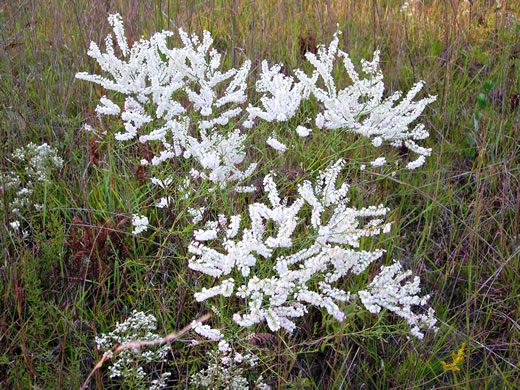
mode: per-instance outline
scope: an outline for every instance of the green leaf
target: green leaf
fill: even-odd
[[[479,93],[477,100],[479,108],[482,109],[483,109],[487,106],[488,100],[487,96],[483,93]]]
[[[466,140],[470,147],[472,147],[472,148],[476,146],[476,140],[472,133],[468,131],[468,132],[465,133],[466,137]]]
[[[494,85],[494,82],[492,81],[486,81],[483,86],[484,91],[487,93],[489,93]]]
[[[465,155],[470,158],[474,158],[476,154],[476,145],[477,143],[475,138],[472,133],[468,131],[468,132],[465,133],[465,139],[468,146],[464,151]]]

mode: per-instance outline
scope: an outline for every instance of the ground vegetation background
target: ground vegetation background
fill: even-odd
[[[198,276],[188,272],[186,248],[192,233],[185,210],[201,201],[196,198],[168,210],[160,218],[150,199],[154,190],[147,183],[147,171],[137,163],[142,152],[133,147],[123,148],[110,137],[99,138],[82,130],[84,123],[96,123],[95,107],[104,91],[93,84],[74,79],[78,71],[96,72],[96,65],[86,54],[90,40],[101,44],[109,29],[107,14],[121,13],[130,42],[162,29],[176,30],[179,26],[192,33],[211,32],[228,65],[238,66],[246,57],[252,60],[252,73],[259,72],[262,59],[284,64],[289,70],[303,65],[305,51],[314,51],[319,43],[328,44],[339,25],[341,46],[357,64],[378,48],[386,86],[390,90],[408,90],[418,80],[424,80],[426,93],[438,96],[421,117],[431,134],[426,143],[434,151],[423,168],[393,176],[382,170],[350,171],[347,175],[357,187],[355,201],[377,205],[380,198],[392,211],[393,229],[383,242],[389,263],[395,257],[421,277],[423,291],[432,295],[430,304],[436,311],[441,331],[417,343],[389,325],[387,330],[371,316],[340,324],[317,310],[310,312],[289,342],[278,336],[260,336],[251,343],[274,368],[274,388],[350,388],[381,389],[516,388],[520,380],[520,83],[520,7],[513,1],[471,1],[441,0],[409,1],[323,0],[145,1],[73,0],[61,1],[0,1],[0,171],[17,171],[22,182],[30,180],[11,156],[23,145],[49,143],[63,160],[62,168],[54,169],[45,183],[33,186],[32,201],[42,206],[27,207],[19,229],[14,229],[9,205],[12,195],[2,189],[0,197],[0,387],[18,389],[78,388],[101,357],[94,346],[95,335],[108,331],[134,309],[155,313],[162,335],[178,329],[203,314],[202,307],[191,299]],[[323,131],[291,160],[280,156],[260,164],[260,173],[276,169],[284,181],[304,174],[303,163],[323,168],[320,153],[328,152],[353,161],[367,157],[355,136]],[[168,358],[175,377],[170,386],[183,387],[192,371],[203,366],[203,353],[185,353],[187,346],[175,343]],[[139,238],[131,234],[131,215],[146,212],[154,229]],[[100,370],[90,383],[91,388],[117,388],[117,383]],[[464,359],[451,371],[441,363],[450,362],[465,342]],[[229,197],[215,199],[218,208],[250,200]]]

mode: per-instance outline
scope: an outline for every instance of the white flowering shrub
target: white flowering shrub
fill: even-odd
[[[424,84],[418,81],[406,94],[395,92],[386,97],[378,51],[371,62],[363,59],[359,73],[347,54],[339,49],[339,31],[328,47],[319,46],[317,54],[307,53],[306,58],[313,70],[310,75],[299,69],[291,76],[283,72],[281,65],[262,62],[260,76],[255,85],[259,104],[248,102],[246,88],[251,64],[247,59],[239,69],[222,70],[222,55],[211,48],[213,40],[206,30],[201,38],[178,30],[181,46],[170,48],[166,43],[174,37],[174,32],[164,31],[128,46],[121,17],[113,14],[109,19],[119,50],[116,54],[111,33],[106,37],[104,54],[94,42],[87,53],[99,63],[103,75],[77,74],[77,78],[97,83],[114,95],[101,98],[96,110],[99,116],[115,116],[122,122],[123,130],[115,133],[115,139],[122,142],[134,140],[151,145],[155,153],[154,158],[140,160],[141,165],[158,166],[168,159],[185,159],[189,168],[183,172],[163,172],[151,178],[151,183],[166,192],[175,184],[175,192],[161,198],[156,206],[162,208],[175,202],[175,196],[188,200],[193,194],[191,179],[206,180],[212,185],[206,192],[218,197],[217,187],[223,188],[232,183],[235,192],[252,192],[256,188],[243,182],[254,174],[256,163],[240,168],[246,158],[249,131],[242,132],[238,126],[248,129],[260,121],[281,123],[290,129],[304,101],[314,100],[313,125],[293,124],[298,137],[311,137],[316,131],[341,130],[368,138],[374,147],[385,145],[405,147],[418,156],[406,166],[414,170],[425,163],[432,150],[417,144],[429,135],[422,124],[413,125],[428,104],[436,99],[431,96],[414,101]],[[349,204],[349,186],[337,179],[347,162],[338,158],[335,162],[323,171],[314,172],[315,181],[306,180],[297,185],[295,193],[282,199],[276,184],[276,173],[263,178],[266,201],[258,200],[240,213],[220,211],[217,219],[203,221],[211,199],[186,210],[194,225],[188,268],[211,277],[214,283],[198,288],[193,298],[198,302],[226,303],[227,319],[221,318],[221,330],[199,323],[193,324],[193,331],[215,345],[206,368],[191,376],[191,385],[198,387],[249,388],[244,363],[247,353],[234,346],[233,338],[225,327],[233,321],[233,330],[266,325],[269,330],[293,332],[310,307],[321,308],[338,321],[344,321],[346,305],[377,314],[386,309],[407,322],[412,335],[422,339],[426,330],[436,330],[434,311],[426,307],[429,296],[421,296],[418,277],[408,281],[411,271],[403,271],[399,262],[377,270],[376,263],[385,254],[383,249],[366,250],[365,244],[390,231],[391,225],[385,218],[389,210],[382,205],[355,207]],[[151,332],[151,319],[143,325],[118,325],[117,332],[98,340],[102,351],[114,342],[122,343],[120,327]],[[292,146],[288,141],[277,139],[270,128],[270,134],[263,134],[265,144],[280,153],[289,153]],[[338,58],[352,82],[343,89],[337,88],[333,73]],[[141,378],[143,372],[123,359],[122,363],[111,368],[111,376],[123,375],[125,369],[134,377]],[[352,275],[360,275],[370,267],[377,275],[362,288],[349,286]],[[133,215],[134,235],[146,230],[149,221],[145,216]],[[386,156],[379,156],[369,164],[376,167],[387,164]]]
[[[417,159],[407,164],[407,169],[415,169],[424,164],[426,156],[431,155],[431,149],[419,146],[416,141],[427,138],[429,134],[423,125],[419,124],[410,129],[411,124],[418,118],[428,104],[436,100],[432,95],[417,101],[413,101],[425,83],[419,82],[402,98],[402,92],[395,92],[388,97],[384,97],[385,87],[383,81],[383,75],[379,67],[379,51],[375,52],[372,62],[362,60],[363,77],[356,70],[348,54],[338,49],[340,33],[336,33],[328,48],[320,44],[317,55],[308,51],[306,58],[315,69],[310,77],[298,68],[294,72],[299,81],[295,83],[293,77],[283,75],[279,64],[269,68],[267,62],[262,62],[262,72],[256,86],[263,108],[251,106],[247,108],[249,116],[244,126],[251,127],[256,117],[269,121],[286,121],[293,117],[300,102],[313,96],[323,108],[315,117],[315,126],[320,129],[343,129],[372,139],[372,143],[376,148],[386,143],[396,147],[403,146],[418,155]],[[353,84],[339,91],[333,77],[333,72],[337,58],[342,59],[343,65]],[[298,125],[296,130],[299,135],[304,137],[308,135],[310,130]]]
[[[150,161],[143,159],[140,163],[156,165],[171,158],[193,158],[198,164],[192,174],[224,186],[229,182],[240,181],[250,176],[255,168],[255,163],[243,171],[236,167],[243,162],[245,155],[243,143],[246,137],[237,129],[220,131],[243,111],[241,106],[246,100],[246,80],[250,67],[250,61],[245,61],[241,68],[221,72],[221,54],[210,48],[213,41],[209,32],[205,32],[202,41],[195,35],[190,36],[180,28],[179,34],[183,47],[168,49],[166,40],[174,34],[168,31],[157,33],[149,40],[142,39],[129,48],[124,33],[121,17],[116,14],[109,17],[122,58],[118,57],[115,52],[112,35],[108,35],[105,41],[106,52],[102,53],[93,41],[87,54],[96,60],[106,77],[79,72],[75,77],[99,84],[108,90],[116,92],[124,97],[124,103],[120,106],[106,96],[101,99],[95,111],[101,116],[117,116],[123,121],[124,131],[115,134],[116,140],[125,141],[137,138],[142,143],[159,143],[162,148]]]
[[[364,306],[372,313],[379,313],[381,308],[385,308],[403,318],[407,321],[411,328],[411,334],[421,339],[425,336],[420,329],[436,329],[435,325],[436,321],[433,308],[429,308],[426,314],[418,314],[412,311],[412,307],[425,306],[430,297],[429,295],[420,298],[417,294],[421,292],[419,287],[420,281],[418,277],[414,277],[413,282],[406,282],[403,286],[401,283],[412,275],[411,271],[404,272],[400,263],[396,262],[390,266],[382,267],[380,272],[368,286],[365,290],[358,291],[359,296]]]
[[[143,351],[135,351],[131,349],[123,350],[112,359],[112,363],[108,369],[110,378],[120,377],[124,384],[134,389],[151,389],[158,390],[165,387],[167,378],[172,374],[168,372],[163,372],[154,380],[151,372],[146,372],[143,366],[157,364],[163,362],[169,349],[169,345],[165,345]],[[96,344],[99,352],[111,354],[111,350],[114,345],[123,344],[130,341],[140,340],[141,341],[151,341],[160,339],[161,337],[155,333],[156,329],[156,318],[152,315],[147,315],[143,312],[133,311],[130,317],[121,323],[117,323],[113,331],[96,337]]]
[[[238,344],[226,339],[220,330],[211,328],[209,325],[203,325],[199,322],[193,321],[193,331],[204,339],[217,343],[215,351],[210,351],[207,358],[208,362],[207,367],[193,374],[190,379],[190,384],[198,388],[221,388],[241,390],[251,389],[250,384],[246,377],[247,372],[257,366],[259,358],[252,353],[248,352],[240,353]],[[264,383],[262,375],[260,375],[254,384],[254,389],[261,389],[266,390],[271,388]],[[200,342],[194,339],[192,345],[197,346]]]
[[[315,69],[310,77],[298,69],[294,72],[299,81],[283,74],[280,65],[269,66],[266,61],[262,62],[262,72],[255,86],[263,107],[248,106],[244,111],[243,106],[246,101],[246,79],[251,65],[248,59],[240,68],[221,71],[221,55],[211,48],[213,40],[209,32],[205,31],[202,40],[179,29],[179,36],[183,46],[168,49],[167,40],[174,32],[166,31],[154,34],[149,40],[142,39],[129,48],[124,33],[122,19],[118,14],[108,17],[121,53],[117,56],[111,33],[105,39],[106,53],[102,52],[93,41],[87,54],[97,61],[105,76],[77,72],[77,78],[93,82],[124,97],[124,103],[118,104],[104,95],[95,109],[99,116],[118,116],[123,124],[125,130],[114,135],[119,142],[137,139],[142,143],[159,143],[161,148],[151,160],[141,159],[141,165],[155,165],[172,158],[193,158],[198,165],[190,171],[191,177],[207,179],[222,186],[249,178],[257,165],[253,162],[243,171],[237,167],[244,162],[246,136],[229,121],[239,121],[243,113],[249,113],[243,127],[252,128],[256,117],[268,121],[287,121],[294,116],[303,100],[314,97],[324,109],[315,116],[316,128],[341,129],[371,138],[374,146],[380,146],[384,143],[406,147],[419,156],[406,166],[410,169],[415,169],[424,163],[431,150],[420,146],[415,142],[429,136],[422,123],[409,128],[435,96],[412,101],[424,84],[418,82],[399,103],[402,93],[397,91],[385,99],[382,73],[379,67],[379,52],[375,53],[373,62],[362,61],[362,70],[366,77],[361,77],[346,53],[338,49],[339,37],[337,32],[328,48],[320,45],[317,55],[307,52],[306,57]],[[353,84],[338,92],[332,74],[337,57],[342,58],[344,66]],[[287,150],[287,145],[271,136],[266,143],[280,152]],[[299,135],[305,138],[312,130],[300,125],[295,128]]]
[[[264,185],[270,204],[256,203],[249,206],[250,224],[239,234],[240,216],[232,216],[229,224],[223,215],[211,229],[195,231],[195,239],[188,248],[193,255],[189,263],[190,268],[219,279],[221,283],[209,289],[204,287],[195,296],[196,301],[204,301],[217,296],[229,297],[234,294],[245,302],[242,308],[233,315],[233,320],[239,325],[248,327],[265,321],[272,332],[283,328],[292,333],[296,326],[293,319],[305,315],[309,306],[321,307],[340,322],[345,316],[338,304],[352,300],[351,292],[336,288],[335,284],[350,273],[359,274],[384,254],[383,250],[366,251],[360,249],[360,240],[364,237],[376,236],[390,230],[390,224],[383,219],[389,209],[380,205],[358,209],[347,207],[349,186],[344,184],[338,188],[336,182],[344,161],[340,160],[319,174],[315,184],[305,180],[298,188],[298,196],[289,204],[287,199],[280,199],[273,177],[269,175],[264,178]],[[383,267],[384,285],[389,288],[377,294],[373,293],[380,284],[377,278],[362,295],[362,302],[369,311],[374,312],[374,301],[387,308],[391,308],[408,305],[400,310],[391,310],[409,321],[415,335],[423,337],[419,329],[433,329],[435,322],[432,311],[425,315],[415,315],[410,309],[411,305],[424,305],[428,297],[418,298],[418,284],[400,289],[390,288],[402,280],[402,274],[396,275],[397,279]],[[306,235],[308,244],[301,249],[293,243],[293,236],[299,233]],[[395,298],[397,289],[401,298],[392,305],[385,301],[376,299],[386,292]],[[203,242],[219,241],[221,249],[213,248]]]
[[[25,208],[33,207],[38,210],[44,206],[32,200],[35,189],[40,185],[48,184],[52,171],[62,168],[63,164],[63,159],[58,156],[57,150],[51,147],[46,143],[38,145],[31,142],[24,147],[16,149],[9,158],[10,163],[14,166],[4,172],[0,171],[0,193],[4,194],[5,198],[10,200],[7,205],[9,211],[17,217],[21,217]],[[21,226],[20,220],[15,220],[9,223],[14,230],[18,230]]]
[[[220,349],[217,351],[211,351],[208,355],[208,364],[206,368],[192,375],[190,382],[190,384],[196,388],[220,388],[242,390],[249,390],[249,383],[244,374],[244,370],[239,363],[235,362],[236,361],[228,356],[228,352],[221,352]]]

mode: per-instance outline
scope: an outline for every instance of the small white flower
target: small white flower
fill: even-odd
[[[408,163],[407,166],[408,169],[412,170],[416,169],[424,164],[426,160],[425,159],[424,155],[420,155],[416,160]]]
[[[225,340],[221,340],[218,345],[218,350],[221,352],[230,352],[231,350],[230,344]]]
[[[253,128],[252,127],[254,123],[254,121],[252,120],[247,120],[243,122],[242,126],[247,129]]]
[[[143,232],[147,230],[149,222],[147,217],[145,216],[140,216],[136,214],[135,213],[132,217],[132,225],[134,226],[134,230],[131,233],[136,235]]]
[[[287,150],[287,146],[276,139],[272,137],[269,137],[266,143],[274,149],[280,152],[284,152]]]
[[[84,124],[82,128],[84,131],[89,132],[95,132],[95,131],[90,125],[86,124]]]
[[[116,115],[120,114],[120,110],[119,106],[118,106],[105,96],[103,96],[100,100],[100,104],[96,107],[95,111],[99,114],[104,115]]]
[[[248,186],[235,186],[235,192],[240,193],[251,193],[256,191],[257,190],[256,186],[252,185]]]
[[[384,165],[386,162],[386,158],[384,157],[380,157],[371,162],[370,163],[373,167],[377,167],[384,166]]]
[[[323,128],[325,122],[325,118],[324,118],[323,114],[319,113],[316,117],[315,123],[318,128],[321,129]]]
[[[206,230],[200,229],[196,231],[195,230],[194,235],[195,239],[199,241],[204,241],[213,240],[217,238],[217,231],[216,229],[212,229]]]
[[[161,197],[159,201],[155,206],[158,208],[162,208],[161,209],[168,206],[172,200],[170,197]]]
[[[235,353],[234,358],[233,358],[236,363],[240,363],[244,360],[244,356],[243,355],[239,353]]]
[[[218,341],[222,339],[223,337],[222,333],[217,329],[213,329],[208,325],[202,325],[202,323],[195,321],[192,324],[194,332],[204,337],[214,341]]]
[[[201,221],[202,221],[206,207],[200,207],[198,208],[188,208],[188,214],[194,218],[192,218],[192,222],[193,224],[197,224]]]
[[[377,137],[372,140],[372,142],[373,146],[378,147],[382,145],[383,139],[381,137]]]
[[[307,137],[310,134],[311,130],[301,125],[296,128],[296,132],[297,132],[299,136],[303,137]]]

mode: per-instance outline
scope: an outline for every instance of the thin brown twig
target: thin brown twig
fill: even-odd
[[[110,350],[106,352],[101,359],[95,366],[90,373],[81,387],[80,390],[85,390],[93,374],[108,360],[117,353],[127,349],[139,350],[144,347],[149,347],[169,343],[175,340],[192,329],[194,323],[190,323],[179,331],[171,333],[160,339],[148,341],[144,340],[140,340],[132,341],[121,344],[114,345]],[[194,322],[206,322],[211,317],[211,313],[206,313]]]

